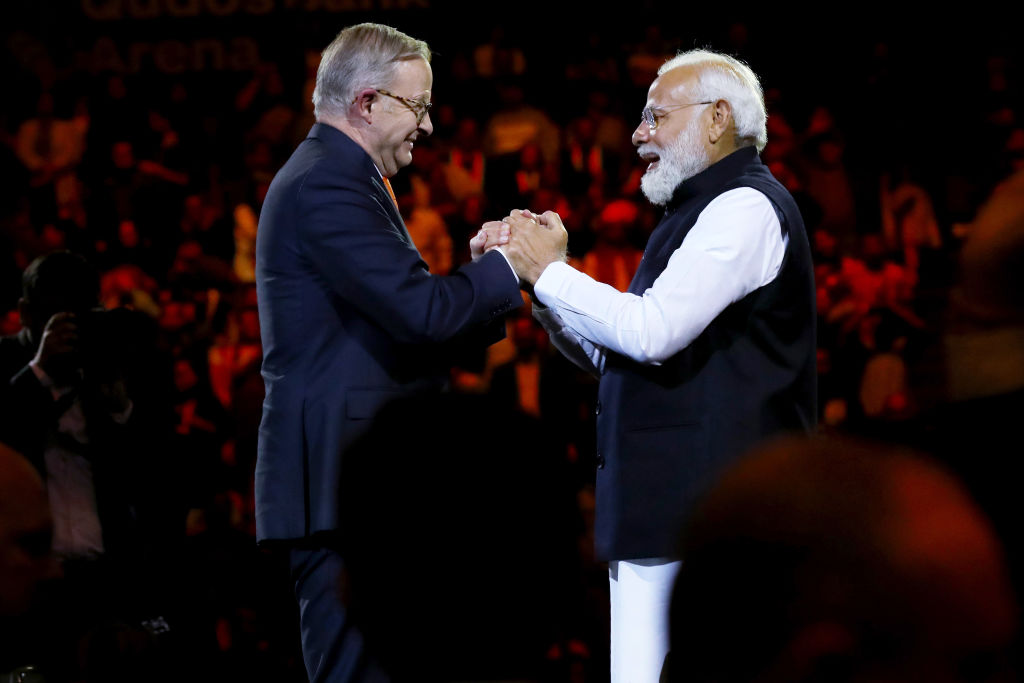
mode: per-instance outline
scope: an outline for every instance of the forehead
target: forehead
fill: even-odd
[[[416,96],[429,93],[433,80],[431,67],[425,60],[418,58],[402,61],[398,63],[391,86],[397,93],[406,96]]]
[[[696,85],[699,70],[694,66],[681,66],[670,70],[657,77],[649,88],[648,99],[649,104],[666,104],[677,100]]]

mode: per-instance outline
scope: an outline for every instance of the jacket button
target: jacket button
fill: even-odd
[[[600,414],[602,410],[602,404],[600,400],[599,399],[596,403],[595,408],[595,415],[600,415]]]
[[[603,455],[597,452],[596,457],[596,463],[597,469],[604,469],[605,465],[605,459]]]

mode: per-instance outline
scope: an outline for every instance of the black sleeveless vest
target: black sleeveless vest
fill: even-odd
[[[803,222],[793,198],[760,161],[753,146],[740,149],[679,186],[650,241],[628,292],[641,296],[652,285],[706,206],[721,193],[740,187],[754,187],[770,200],[789,239],[780,272],[774,280],[723,310],[691,344],[659,366],[643,365],[609,351],[599,389],[597,428],[596,555],[601,561],[675,556],[678,530],[696,501],[724,468],[765,437],[791,431],[810,433],[816,426],[816,369],[815,292],[809,244]]]

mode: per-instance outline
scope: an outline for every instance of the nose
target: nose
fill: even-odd
[[[430,116],[429,112],[427,112],[420,124],[419,128],[422,132],[423,135],[428,136],[433,133],[433,125]]]
[[[634,131],[631,138],[632,143],[634,146],[638,146],[649,141],[650,133],[650,129],[646,122],[642,119]]]

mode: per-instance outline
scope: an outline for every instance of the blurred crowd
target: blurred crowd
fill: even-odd
[[[96,305],[134,311],[135,352],[121,356],[128,393],[147,425],[130,446],[137,466],[119,472],[145,547],[137,543],[117,561],[136,581],[98,580],[93,569],[67,568],[85,605],[102,590],[117,594],[123,609],[91,624],[75,665],[99,679],[104,667],[123,667],[126,652],[155,652],[169,678],[188,662],[191,680],[302,680],[295,616],[283,568],[253,543],[252,481],[262,397],[260,333],[254,286],[254,247],[261,201],[274,174],[312,124],[310,96],[319,55],[310,52],[303,72],[269,61],[225,87],[174,79],[42,70],[31,78],[33,93],[0,117],[0,174],[4,179],[0,226],[0,334],[17,335],[24,322],[22,274],[37,257],[61,249],[81,255],[99,274]],[[960,252],[981,202],[1012,172],[1024,169],[1023,87],[1013,63],[998,55],[977,55],[979,98],[977,172],[943,174],[933,159],[909,153],[878,157],[855,146],[865,133],[832,102],[816,100],[814,88],[784,92],[766,76],[769,140],[762,158],[798,200],[813,244],[817,283],[820,422],[822,430],[885,437],[904,434],[946,396],[941,348],[949,323]],[[626,289],[659,214],[640,194],[641,166],[629,142],[653,74],[677,46],[652,27],[636,45],[611,45],[598,37],[560,62],[524,49],[497,28],[486,42],[451,50],[435,59],[434,135],[417,143],[413,164],[392,180],[410,234],[433,273],[448,274],[468,259],[468,240],[484,221],[501,218],[514,208],[558,211],[566,224],[572,263],[598,280]],[[452,371],[453,391],[486,397],[526,416],[545,433],[566,473],[562,494],[577,505],[567,513],[577,542],[581,619],[546,651],[556,680],[601,680],[606,573],[590,556],[595,382],[559,357],[527,310],[509,319],[507,339]],[[896,92],[885,79],[885,44],[861,73],[864,91]],[[447,434],[427,434],[425,449],[446,449]],[[535,87],[537,82],[561,84],[555,98]],[[742,34],[732,47],[744,58]],[[772,71],[749,56],[755,71]]]

